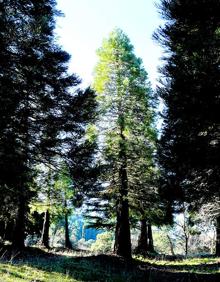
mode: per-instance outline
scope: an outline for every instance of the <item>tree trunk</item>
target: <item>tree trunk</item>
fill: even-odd
[[[23,192],[24,191],[20,191],[21,195],[19,197],[19,204],[18,208],[17,217],[15,223],[14,233],[12,239],[12,245],[14,248],[23,249],[25,246],[24,242],[25,240],[25,204],[25,200],[22,194]]]
[[[136,253],[144,255],[145,254],[148,252],[148,239],[147,224],[146,219],[141,219],[140,222],[141,226],[140,233],[138,240],[138,244],[136,249]]]
[[[175,256],[174,248],[173,243],[169,235],[167,235],[168,240],[170,245],[171,255],[174,256]]]
[[[117,220],[115,234],[115,242],[114,251],[117,255],[122,256],[129,259],[131,258],[131,248],[130,229],[129,218],[128,201],[121,198],[118,202],[117,209]]]
[[[150,222],[147,226],[148,232],[147,230],[148,238],[148,251],[150,252],[154,252],[154,246],[153,241],[152,228]]]
[[[119,172],[120,185],[119,190],[116,209],[117,216],[116,220],[115,239],[114,252],[118,255],[128,259],[132,258],[131,257],[131,241],[130,230],[129,213],[128,194],[128,190],[127,167],[127,161],[125,143],[125,137],[123,133],[124,129],[124,119],[122,115],[121,120],[121,131],[120,136],[121,138],[119,155],[119,159],[121,163],[120,167]]]
[[[218,256],[220,256],[220,216],[218,216],[216,222],[216,251],[215,255]]]
[[[189,256],[188,255],[188,244],[189,238],[187,235],[185,238],[185,257]]]
[[[49,210],[46,210],[44,217],[43,227],[42,231],[41,242],[42,245],[47,248],[50,248],[49,243],[49,235],[50,219],[50,215]]]
[[[72,245],[69,237],[69,230],[68,217],[68,213],[69,212],[65,211],[65,248],[70,249],[72,249]],[[65,199],[65,207],[67,207],[67,203]]]
[[[2,221],[0,221],[0,243],[2,239],[2,241],[5,241],[6,236],[7,224],[6,222]]]

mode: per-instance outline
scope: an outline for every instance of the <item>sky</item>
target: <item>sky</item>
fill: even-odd
[[[158,45],[152,40],[152,34],[162,22],[155,6],[155,0],[57,0],[57,8],[63,12],[65,16],[58,19],[56,32],[59,44],[71,55],[70,71],[76,73],[82,80],[85,87],[91,84],[92,80],[93,71],[97,61],[96,51],[102,44],[103,39],[108,37],[109,33],[116,27],[120,28],[126,33],[134,47],[135,54],[143,60],[144,67],[148,73],[150,82],[154,88],[156,86],[159,75],[156,68],[160,65],[160,58],[162,55],[162,51]]]

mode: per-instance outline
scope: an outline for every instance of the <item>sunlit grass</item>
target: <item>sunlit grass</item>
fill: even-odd
[[[111,257],[109,257],[109,263],[98,258],[85,255],[78,253],[71,252],[65,253],[45,253],[45,257],[36,253],[36,255],[31,254],[21,259],[14,258],[12,261],[8,260],[0,260],[0,282],[32,282],[64,282],[87,281],[127,281],[134,281],[136,275],[135,271],[129,271],[123,266],[118,266],[117,263],[111,262]]]
[[[63,282],[61,281],[68,282],[72,281],[70,282],[81,281],[72,278],[67,274],[61,274],[56,272],[50,271],[46,271],[27,265],[17,264],[5,263],[1,263],[0,266],[0,281],[8,282],[35,281],[50,281]]]
[[[171,261],[167,260],[163,260],[151,259],[141,257],[137,257],[138,260],[139,258],[142,262],[143,261],[151,263],[154,263],[158,265],[194,265],[209,264],[220,263],[220,259],[218,258],[192,258],[180,260]]]
[[[174,270],[176,269],[179,272],[186,272],[205,273],[220,273],[220,259],[218,258],[190,258],[181,260],[177,260],[173,261],[165,260],[152,259],[140,257],[136,257],[136,259],[142,262],[145,262],[153,266],[166,267],[167,269]]]
[[[0,261],[0,282],[66,282],[89,281],[101,281],[112,282],[110,281],[124,282],[145,281],[148,269],[148,267],[158,269],[166,270],[169,272],[176,272],[180,273],[184,272],[195,273],[208,273],[212,274],[219,273],[219,258],[197,258],[175,261],[159,260],[136,257],[132,264],[127,265],[126,262],[115,256],[93,256],[83,252],[65,252],[61,251],[57,252],[35,249],[32,248],[17,256],[11,255],[2,257]]]

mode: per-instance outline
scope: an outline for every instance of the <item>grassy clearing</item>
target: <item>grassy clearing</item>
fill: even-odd
[[[190,273],[202,273],[211,274],[212,278],[213,274],[218,275],[219,271],[219,259],[215,258],[194,259],[190,259],[179,261],[170,261],[156,260],[141,258],[136,258],[131,262],[127,262],[118,257],[114,256],[101,255],[97,256],[90,256],[84,253],[70,252],[48,252],[37,249],[29,249],[20,254],[14,254],[9,252],[3,255],[0,261],[0,282],[65,282],[88,281],[107,282],[113,281],[120,282],[124,281],[128,282],[149,281],[180,281],[177,279],[184,278],[185,272]],[[204,280],[197,281],[219,281],[217,280],[209,280],[207,275]],[[180,280],[183,281],[192,281],[190,280]]]
[[[133,281],[127,278],[129,278],[126,272],[119,274],[114,273],[110,268],[103,269],[93,263],[86,263],[85,261],[75,262],[71,262],[63,260],[59,260],[55,262],[47,262],[41,259],[38,263],[34,262],[34,267],[33,262],[20,262],[15,264],[3,263],[0,264],[0,281],[9,282],[34,281],[38,282],[42,281],[61,282],[90,281]]]
[[[203,273],[211,273],[215,274],[216,273],[220,273],[220,259],[218,258],[191,258],[180,260],[171,261],[165,260],[150,259],[141,257],[136,257],[137,261],[144,262],[152,266],[161,267],[159,268],[168,269],[174,271],[182,272]]]
[[[130,270],[127,264],[118,258],[113,256],[78,256],[81,254],[75,253],[58,254],[48,253],[42,253],[34,255],[32,253],[22,258],[16,258],[11,261],[7,260],[0,260],[0,282],[22,282],[26,281],[41,282],[64,282],[87,281],[141,281],[144,274],[136,269],[131,267]]]
[[[15,282],[28,281],[50,281],[65,282],[76,281],[80,281],[78,280],[73,279],[66,274],[60,274],[56,272],[41,270],[37,268],[30,266],[27,264],[20,264],[22,263],[15,264],[1,263],[0,266],[0,274],[1,276],[0,281],[3,282],[12,282],[17,281]]]

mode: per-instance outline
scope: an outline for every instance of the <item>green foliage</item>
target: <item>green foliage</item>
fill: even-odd
[[[156,175],[156,171],[153,157],[155,150],[156,132],[154,126],[154,118],[152,93],[146,72],[143,67],[141,59],[136,57],[134,53],[134,49],[128,38],[121,29],[115,29],[103,42],[102,46],[97,52],[99,60],[95,68],[93,88],[96,90],[100,113],[97,128],[99,128],[100,152],[101,150],[100,160],[106,167],[102,176],[102,180],[106,185],[106,189],[103,189],[102,195],[106,199],[119,200],[121,180],[119,174],[120,169],[124,164],[127,175],[128,189],[128,198],[132,205],[136,202],[138,207],[140,198],[148,198],[152,200],[154,193],[150,186],[153,185],[153,179]]]
[[[175,256],[182,255],[182,256],[186,254],[186,246],[187,248],[187,256],[198,256],[204,254],[208,255],[212,255],[213,253],[215,238],[214,226],[209,223],[202,217],[197,214],[196,216],[189,213],[190,212],[185,211],[184,213],[176,214],[174,218],[173,226],[163,226],[154,230],[154,242],[156,251],[161,254]]]
[[[107,253],[112,252],[113,239],[113,235],[112,232],[103,232],[105,233],[98,234],[95,242],[93,244],[92,242],[91,249],[90,247],[91,252],[98,253]]]
[[[77,241],[77,248],[81,250],[85,250],[90,251],[91,246],[94,242],[94,240],[90,239],[91,240],[86,240],[83,238],[81,238],[81,239]]]
[[[33,184],[36,166],[43,163],[47,166],[55,162],[57,156],[61,155],[66,158],[71,144],[71,140],[81,133],[80,115],[77,114],[80,92],[76,87],[80,81],[76,76],[67,74],[67,66],[70,56],[57,45],[54,35],[55,17],[59,14],[55,7],[55,1],[51,0],[39,1],[14,1],[8,0],[0,2],[1,26],[1,56],[3,56],[0,78],[0,102],[1,106],[0,139],[0,152],[1,156],[0,165],[1,174],[0,179],[0,185],[6,200],[1,200],[2,206],[1,210],[3,218],[2,226],[14,224],[12,235],[16,234],[12,239],[15,246],[24,247],[25,226],[28,221],[29,204],[36,194],[36,188]]]
[[[167,228],[161,228],[157,230],[155,230],[154,235],[154,243],[155,251],[158,253],[163,254],[172,255],[170,248],[170,244],[169,240],[167,236],[168,235],[168,231]]]
[[[166,24],[157,31],[155,37],[166,51],[164,67],[160,70],[163,77],[162,83],[158,93],[165,103],[164,113],[163,111],[164,122],[159,153],[160,164],[163,170],[164,180],[163,186],[168,188],[169,192],[164,192],[168,197],[178,199],[182,198],[196,208],[200,208],[202,204],[209,202],[219,202],[219,182],[220,178],[219,163],[219,100],[218,95],[220,88],[218,82],[220,78],[219,61],[219,49],[220,43],[218,14],[217,12],[220,8],[220,4],[218,0],[191,1],[163,0],[160,6],[160,12],[166,22]]]
[[[158,29],[155,37],[166,51],[164,66],[160,69],[163,77],[158,93],[163,100],[165,105],[163,114],[164,120],[158,155],[162,173],[162,181],[161,185],[163,196],[173,203],[173,208],[177,208],[176,201],[184,201],[189,203],[192,209],[199,210],[202,205],[211,203],[213,207],[219,206],[220,198],[219,190],[220,176],[219,156],[220,148],[220,137],[219,133],[220,123],[219,114],[220,70],[219,66],[220,42],[219,30],[220,26],[218,12],[220,8],[220,2],[216,0],[211,1],[207,0],[197,1],[161,0],[160,11],[166,23]],[[220,255],[220,212],[219,207],[215,213],[217,238],[216,243],[216,254]]]
[[[70,177],[67,166],[63,164],[64,165],[60,165],[60,169],[56,171],[52,168],[50,168],[43,166],[37,171],[39,172],[35,180],[39,189],[38,197],[34,199],[31,204],[31,212],[36,211],[41,213],[49,210],[53,220],[58,220],[63,217],[65,212],[70,212],[72,208],[72,200],[74,197],[74,190],[71,177]],[[68,207],[65,207],[64,202],[68,200]]]

